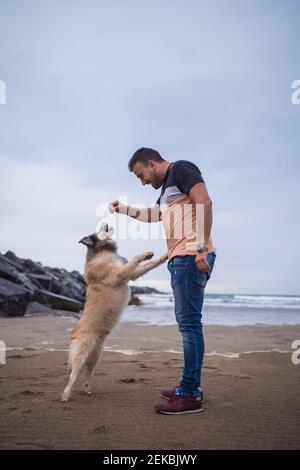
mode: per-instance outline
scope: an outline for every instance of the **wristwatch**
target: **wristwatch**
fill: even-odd
[[[208,248],[200,244],[197,244],[196,249],[197,252],[199,253],[208,252]]]

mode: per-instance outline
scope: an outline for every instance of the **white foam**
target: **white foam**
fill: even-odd
[[[172,349],[158,350],[139,350],[127,349],[113,348],[108,346],[104,348],[104,351],[123,354],[131,356],[132,355],[138,355],[146,353],[155,354],[169,353],[183,355],[182,351]],[[239,358],[242,354],[263,353],[267,353],[274,352],[282,354],[291,354],[291,351],[282,350],[278,349],[269,349],[267,350],[254,350],[242,351],[233,353],[227,352],[218,352],[214,350],[205,354],[205,356],[217,356],[229,358]],[[40,350],[52,352],[68,352],[70,348],[50,348],[40,347],[36,345],[35,347],[7,347],[5,351],[12,351],[17,350],[24,351],[29,350],[36,351]]]

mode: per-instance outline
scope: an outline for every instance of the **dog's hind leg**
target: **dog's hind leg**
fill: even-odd
[[[87,359],[85,364],[86,368],[86,375],[83,390],[85,393],[90,394],[92,393],[90,382],[98,362],[99,362],[103,350],[104,342],[105,338],[100,338],[97,342],[97,344],[95,348],[90,354]]]
[[[62,394],[61,401],[68,401],[71,395],[72,388],[92,348],[87,348],[86,344],[82,343],[76,340],[72,343],[71,343],[69,355],[69,365],[71,372],[68,385],[67,385]]]

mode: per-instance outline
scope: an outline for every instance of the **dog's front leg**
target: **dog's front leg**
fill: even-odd
[[[162,256],[156,260],[154,260],[144,264],[143,266],[139,266],[135,268],[130,279],[135,280],[161,264],[163,264],[167,259],[167,255]]]
[[[125,264],[119,267],[115,268],[113,275],[113,284],[116,285],[120,285],[128,282],[131,278],[134,272],[138,267],[140,262],[151,259],[155,253],[151,252],[145,252],[145,253],[135,256],[132,260]]]

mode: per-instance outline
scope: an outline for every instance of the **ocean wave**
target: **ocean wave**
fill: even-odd
[[[234,302],[229,303],[217,302],[205,302],[202,313],[202,320],[204,325],[218,325],[231,326],[254,325],[300,325],[300,306],[294,305],[288,306],[284,303],[280,305],[276,304],[254,303],[251,304],[239,301],[241,296]],[[131,322],[139,324],[158,325],[176,325],[176,320],[174,310],[174,303],[162,303],[158,299],[150,301],[148,298],[148,302],[141,306],[131,306],[126,308],[122,318],[122,322]]]
[[[234,294],[206,294],[204,304],[208,306],[240,308],[243,307],[257,308],[288,309],[300,309],[300,296],[259,295]],[[170,308],[174,303],[173,293],[152,294],[144,294],[140,295],[144,307],[149,308]]]

